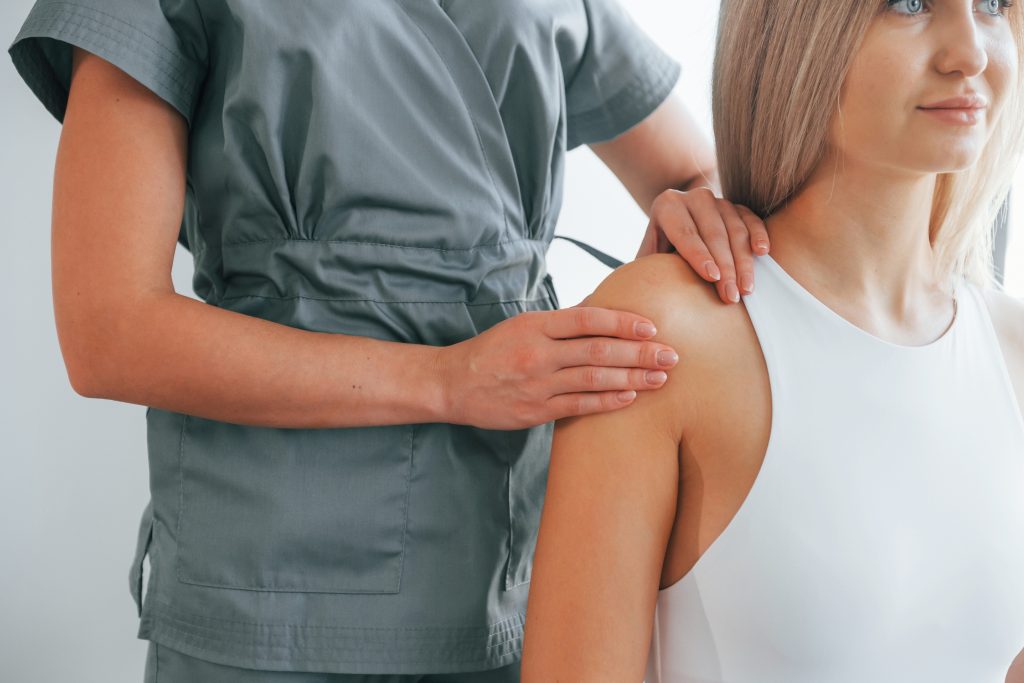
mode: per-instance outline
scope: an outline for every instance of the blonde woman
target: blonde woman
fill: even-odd
[[[724,197],[751,207],[766,220],[773,253],[755,259],[756,290],[737,308],[718,306],[713,290],[669,255],[647,256],[614,272],[586,303],[628,310],[655,320],[660,338],[684,359],[661,392],[642,396],[624,411],[560,420],[556,430],[529,600],[522,677],[524,681],[641,681],[681,683],[996,682],[1020,680],[1012,665],[1024,645],[1024,422],[1017,396],[1024,396],[1024,303],[992,289],[990,228],[1020,154],[1023,15],[1007,1],[727,0],[722,4],[714,79],[714,120]]]

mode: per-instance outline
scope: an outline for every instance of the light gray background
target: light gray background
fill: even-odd
[[[0,473],[0,681],[16,683],[108,683],[142,681],[146,643],[135,638],[138,622],[126,581],[140,514],[149,497],[144,406],[79,397],[70,388],[57,341],[52,309],[49,251],[53,166],[60,127],[28,90],[5,55],[0,68],[0,184],[5,210],[0,229],[0,288],[4,320],[0,343]],[[569,155],[565,203],[558,233],[583,239],[624,260],[633,258],[647,220],[611,174],[584,148]],[[710,136],[709,81],[717,3],[628,0],[631,13],[685,68],[679,88]],[[563,307],[578,303],[609,271],[573,245],[556,239],[550,250],[550,267]],[[32,5],[32,0],[4,0],[0,5],[0,34],[5,52]],[[1012,228],[1007,280],[1010,291],[1020,295],[1023,251]],[[191,296],[191,256],[179,246],[173,276],[177,292]]]

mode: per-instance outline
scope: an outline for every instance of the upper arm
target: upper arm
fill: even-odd
[[[52,214],[52,267],[54,307],[58,337],[69,376],[76,391],[88,394],[91,357],[109,347],[108,335],[125,334],[126,311],[151,294],[172,292],[171,267],[183,213],[188,132],[185,118],[171,105],[109,62],[75,47],[68,103],[56,156]]]
[[[678,454],[682,422],[671,379],[660,390],[640,393],[633,404],[617,411],[564,419],[556,423],[547,488],[532,574],[522,670],[523,681],[640,681],[643,677],[664,556],[675,516],[678,485]],[[680,303],[658,293],[658,277],[641,276],[637,265],[653,256],[619,268],[588,300],[589,305],[629,310],[650,317],[659,329],[658,339],[684,349],[672,318]],[[666,294],[674,290],[661,281],[661,291]],[[674,256],[670,268],[681,270]]]
[[[720,193],[715,151],[713,145],[678,95],[673,94],[642,122],[612,140],[591,144],[591,149],[619,179],[644,211],[648,211],[655,198],[666,189],[684,189],[706,185]]]

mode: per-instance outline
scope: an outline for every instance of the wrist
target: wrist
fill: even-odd
[[[424,385],[426,389],[423,402],[431,422],[453,422],[453,398],[451,346],[443,347],[427,346],[428,357],[424,365],[427,375]]]

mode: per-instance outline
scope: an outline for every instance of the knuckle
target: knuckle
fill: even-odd
[[[586,411],[586,397],[579,395],[578,395],[572,397],[567,401],[569,413],[576,416],[583,415]]]
[[[679,199],[680,192],[669,189],[658,194],[652,203],[652,211],[657,210],[663,210],[666,206],[668,204]]]
[[[514,367],[520,371],[527,373],[537,365],[539,352],[533,347],[526,345],[520,345],[513,348],[510,356]]]
[[[586,355],[588,360],[594,363],[603,363],[609,360],[611,355],[611,348],[609,342],[599,341],[592,341],[587,343],[587,350]]]
[[[574,322],[577,327],[583,330],[588,330],[594,325],[596,317],[595,312],[590,308],[580,308],[575,311],[574,316]]]
[[[527,327],[537,322],[536,313],[535,311],[526,311],[518,314],[509,319],[509,322],[514,325],[523,327]]]
[[[587,387],[597,387],[602,385],[606,377],[606,373],[602,368],[596,367],[588,367],[583,372],[584,385]]]
[[[725,222],[727,232],[731,237],[739,239],[742,238],[744,239],[750,234],[746,226],[742,221],[734,220],[729,220]]]

